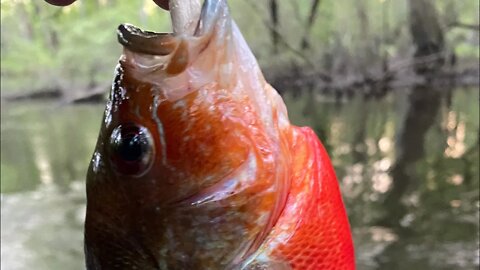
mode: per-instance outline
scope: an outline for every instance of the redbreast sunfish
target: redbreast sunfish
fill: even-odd
[[[143,31],[126,23],[118,28],[118,39],[124,46],[124,53],[119,60],[96,147],[87,176],[87,212],[85,226],[85,249],[87,269],[298,269],[354,269],[354,253],[349,225],[334,171],[326,151],[312,130],[291,125],[282,99],[265,80],[255,58],[230,15],[225,0],[205,0],[195,33],[163,34]]]

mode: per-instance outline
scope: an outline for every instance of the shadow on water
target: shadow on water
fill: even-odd
[[[479,89],[442,90],[419,86],[408,90],[393,91],[378,100],[355,96],[348,100],[337,100],[307,91],[294,97],[286,93],[285,98],[293,124],[310,126],[315,130],[330,153],[339,179],[353,230],[359,269],[478,269],[479,150],[478,146],[479,124]],[[90,105],[55,107],[49,103],[2,103],[1,147],[2,269],[83,269],[82,232],[85,199],[84,194],[84,178],[96,139],[104,105]]]

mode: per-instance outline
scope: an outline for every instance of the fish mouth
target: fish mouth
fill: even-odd
[[[170,8],[173,32],[171,33],[159,33],[151,31],[146,31],[127,23],[121,24],[117,29],[117,41],[130,51],[149,55],[160,56],[168,55],[174,52],[179,43],[179,39],[186,38],[199,38],[211,33],[218,18],[228,12],[228,8],[225,0],[205,0],[200,13],[200,5],[197,10],[198,0],[170,0],[178,3]]]
[[[177,42],[175,38],[172,34],[168,33],[159,33],[148,31],[144,31],[139,28],[127,23],[120,25],[117,30],[117,38],[120,44],[121,44],[126,48],[133,52],[145,54],[162,56],[170,54],[174,51],[177,46]]]
[[[127,23],[120,25],[117,29],[117,41],[124,46],[124,52],[119,62],[132,76],[152,85],[155,85],[162,89],[184,89],[181,91],[172,91],[168,90],[167,99],[176,100],[188,93],[187,88],[197,89],[215,76],[214,72],[225,58],[217,55],[226,51],[232,32],[232,23],[226,0],[205,0],[202,6],[198,5],[197,11],[189,5],[200,0],[170,0],[170,4],[177,3],[170,6],[173,30],[171,33],[159,33],[151,31],[146,31]]]

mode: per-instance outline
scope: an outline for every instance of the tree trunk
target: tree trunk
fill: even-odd
[[[270,0],[269,5],[270,14],[272,29],[270,29],[271,40],[272,40],[273,51],[275,54],[278,53],[279,35],[278,28],[279,24],[278,17],[278,4],[277,0]]]
[[[306,24],[305,29],[304,35],[301,42],[301,49],[304,50],[310,48],[309,37],[310,37],[311,29],[316,19],[318,12],[318,8],[320,5],[320,0],[312,0],[312,3],[308,19]]]
[[[35,37],[34,34],[34,29],[30,14],[27,10],[27,8],[26,4],[21,4],[17,6],[19,17],[20,15],[20,19],[19,21],[23,31],[22,31],[26,39],[30,41],[33,41]]]
[[[416,49],[414,56],[416,59],[420,59],[424,57],[438,55],[438,57],[434,57],[436,61],[420,61],[415,67],[417,74],[423,74],[435,72],[443,65],[444,61],[443,50],[444,52],[444,37],[442,28],[440,26],[436,9],[430,0],[408,0],[409,6],[410,30],[412,39]]]
[[[357,69],[359,69],[362,73],[366,74],[368,67],[371,67],[374,60],[376,59],[378,52],[374,51],[372,39],[374,39],[374,35],[370,30],[370,23],[368,13],[368,9],[367,4],[365,0],[356,0],[355,3],[355,7],[358,18],[359,26],[358,31],[359,35],[357,38],[357,50],[359,53],[358,57],[359,61],[357,64]]]

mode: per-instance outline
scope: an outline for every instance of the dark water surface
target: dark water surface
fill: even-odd
[[[310,94],[303,94],[298,97],[285,96],[292,122],[299,125],[309,125],[316,130],[331,155],[342,189],[353,229],[356,248],[358,269],[477,269],[479,264],[478,234],[479,192],[479,89],[436,90],[418,87],[393,92],[379,100],[366,100],[362,97],[339,103]],[[63,269],[84,269],[83,258],[82,230],[85,208],[84,179],[103,112],[103,105],[58,106],[54,103],[1,103],[1,269],[9,270],[26,269],[48,270]]]

